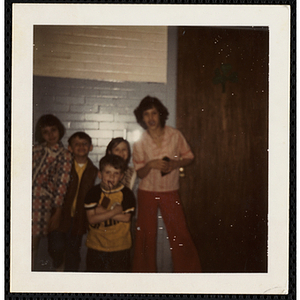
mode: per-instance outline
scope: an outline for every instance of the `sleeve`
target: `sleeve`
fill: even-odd
[[[130,182],[129,188],[132,190],[133,190],[134,185],[136,178],[137,174],[135,170],[133,170],[133,171]]]
[[[36,165],[37,157],[37,153],[35,144],[32,149],[32,169],[34,170]]]
[[[40,166],[42,155],[42,150],[43,148],[39,145],[35,145],[33,146],[32,155],[32,180],[33,184],[34,184],[38,170]]]
[[[144,152],[143,150],[142,143],[140,142],[136,142],[135,144],[134,142],[133,149],[132,158],[134,166],[135,171],[136,171],[145,166],[146,163],[145,158]]]
[[[88,192],[85,198],[84,203],[84,207],[86,210],[93,209],[96,207],[97,207],[101,194],[100,184],[91,188]]]
[[[123,193],[123,198],[122,205],[123,211],[129,210],[130,209],[134,209],[133,212],[134,212],[136,205],[135,197],[133,193],[129,188],[125,187],[122,191]]]
[[[192,159],[194,158],[194,154],[193,154],[189,145],[184,137],[181,132],[178,131],[178,148],[180,153],[180,157],[183,159]]]
[[[57,207],[62,205],[67,189],[70,179],[70,173],[72,165],[72,157],[71,153],[65,150],[56,158],[58,159],[57,170],[58,174],[56,182],[56,195],[54,201],[54,205]]]

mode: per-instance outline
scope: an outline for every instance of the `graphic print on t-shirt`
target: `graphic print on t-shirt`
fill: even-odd
[[[130,222],[121,222],[110,219],[97,224],[89,225],[89,231],[86,243],[87,247],[100,251],[118,251],[128,249],[131,247]],[[85,209],[95,209],[99,205],[101,205],[105,197],[109,198],[109,203],[107,207],[107,210],[113,209],[115,205],[122,205],[123,211],[130,210],[135,208],[135,199],[132,191],[122,185],[117,189],[110,191],[101,190],[100,185],[96,186],[89,192],[85,201]]]

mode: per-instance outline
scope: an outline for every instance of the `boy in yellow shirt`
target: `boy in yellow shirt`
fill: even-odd
[[[100,160],[100,167],[99,176],[102,180],[100,184],[93,187],[88,193],[85,199],[85,207],[89,225],[89,230],[86,244],[88,248],[86,262],[88,272],[129,272],[131,268],[130,263],[130,249],[132,246],[132,241],[130,229],[131,218],[135,208],[135,198],[132,191],[121,183],[123,177],[126,170],[126,163],[121,157],[114,155],[107,155]]]

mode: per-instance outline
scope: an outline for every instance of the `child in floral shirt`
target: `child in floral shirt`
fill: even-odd
[[[36,126],[35,137],[38,144],[33,146],[32,197],[32,269],[36,271],[35,260],[38,250],[40,239],[58,227],[61,208],[69,181],[72,162],[72,155],[63,146],[60,140],[64,135],[65,131],[63,126],[59,119],[52,115],[43,115],[38,121]]]

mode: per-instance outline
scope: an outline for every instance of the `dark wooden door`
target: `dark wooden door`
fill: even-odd
[[[181,195],[189,227],[199,252],[204,272],[267,272],[267,228],[268,196],[268,28],[180,27],[178,31],[178,52],[177,127],[187,139],[195,155],[194,163],[185,169],[185,177],[181,178]]]

